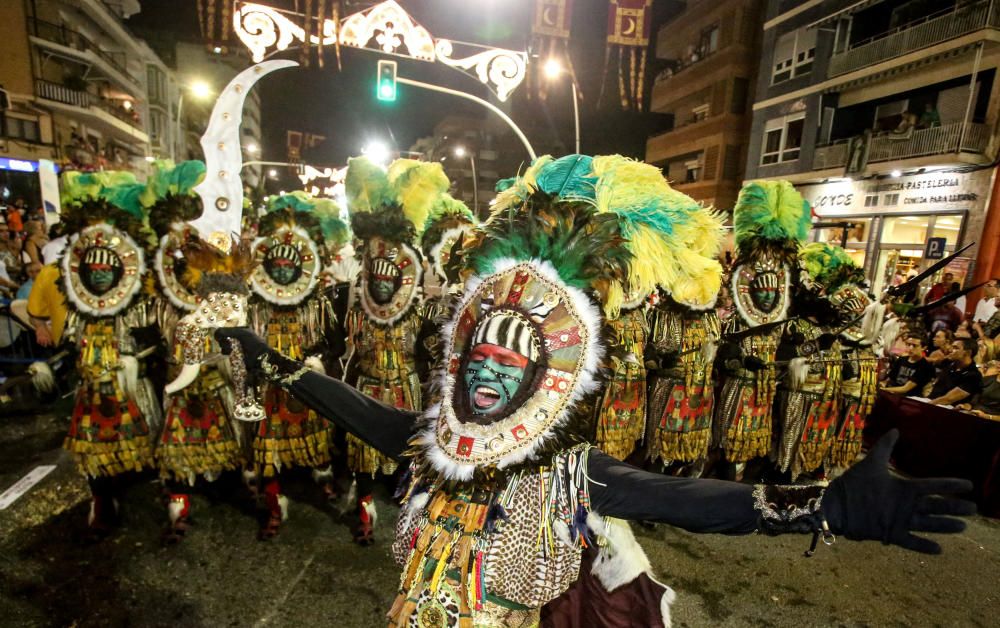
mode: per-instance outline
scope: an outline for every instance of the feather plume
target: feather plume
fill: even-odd
[[[811,214],[808,204],[788,181],[768,181],[748,182],[741,190],[733,211],[734,219],[734,236],[740,257],[752,256],[765,252],[790,257],[807,238],[811,225]]]
[[[846,283],[861,284],[865,279],[864,270],[859,267],[842,247],[832,245],[822,242],[817,242],[803,246],[799,254],[800,266],[814,283],[818,284],[826,293],[830,293]]]
[[[215,292],[227,292],[239,294],[249,294],[247,282],[256,264],[252,243],[249,239],[234,239],[230,252],[226,254],[214,246],[198,237],[191,237],[182,248],[183,255],[187,262],[184,279],[185,283],[202,296]]]
[[[394,193],[396,202],[402,209],[405,216],[415,227],[418,236],[423,229],[434,205],[448,190],[450,183],[439,162],[425,162],[409,159],[396,159],[388,168],[387,176]]]
[[[348,160],[347,171],[345,177],[345,190],[349,208],[352,214],[375,211],[391,202],[393,197],[387,176],[384,169],[366,157],[357,157]]]

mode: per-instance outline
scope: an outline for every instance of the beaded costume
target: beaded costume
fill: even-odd
[[[595,442],[601,450],[622,461],[628,457],[642,438],[646,423],[646,367],[643,358],[648,331],[644,307],[637,307],[621,311],[618,316],[606,322],[604,334],[611,349],[607,358],[609,373],[604,390],[596,405],[596,427]]]

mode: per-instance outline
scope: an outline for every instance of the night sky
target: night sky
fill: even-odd
[[[306,156],[309,163],[336,165],[357,154],[366,142],[376,138],[404,151],[420,136],[428,135],[444,115],[466,112],[482,116],[483,109],[459,99],[400,85],[398,101],[391,104],[379,103],[374,96],[376,66],[380,54],[342,47],[343,70],[338,73],[332,49],[328,51],[325,68],[286,70],[270,75],[257,86],[262,95],[264,136],[263,160],[285,160],[285,131],[291,129],[325,135],[328,141]],[[642,158],[646,137],[665,126],[661,115],[622,112],[617,104],[617,81],[612,73],[599,108],[595,104],[601,87],[606,19],[606,0],[576,0],[571,51],[583,98],[581,108],[582,152],[594,154],[616,152]],[[529,42],[532,0],[401,0],[402,6],[434,36],[526,51]],[[567,147],[573,147],[572,107],[568,83],[553,91],[544,103],[526,100],[524,84],[512,97],[512,118],[526,129],[536,127],[539,133],[556,133]],[[199,39],[195,0],[141,0],[143,11],[129,21],[140,28],[168,30],[181,40]],[[399,75],[487,96],[488,91],[475,80],[443,65],[399,59]],[[660,22],[679,5],[675,1],[657,0],[654,24]],[[658,68],[651,47],[647,75],[647,87]],[[260,0],[265,5],[291,7],[295,0]],[[363,5],[351,1],[348,13],[358,10]],[[282,54],[297,60],[297,51]],[[235,37],[232,46],[243,46]]]

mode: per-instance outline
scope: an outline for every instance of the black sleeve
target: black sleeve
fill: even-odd
[[[971,395],[975,395],[980,393],[982,389],[982,374],[974,367],[970,369],[964,369],[959,378],[956,378],[956,386]]]
[[[914,375],[911,379],[916,385],[916,391],[922,391],[927,384],[933,380],[935,372],[934,368],[930,363],[925,360],[922,360]]]
[[[666,523],[692,532],[742,534],[751,533],[759,529],[759,512],[754,508],[753,486],[720,480],[685,478],[649,473],[619,461],[596,449],[590,449],[588,471],[592,507],[597,514],[630,520],[642,520]]]
[[[406,449],[419,413],[401,410],[382,403],[357,391],[341,381],[313,371],[308,371],[297,377],[292,383],[283,385],[293,396],[315,410],[320,415],[353,434],[382,453],[398,460]]]
[[[892,386],[896,386],[901,385],[897,378],[898,378],[901,365],[901,359],[898,358],[893,360],[888,372],[887,376],[887,380],[888,384]]]

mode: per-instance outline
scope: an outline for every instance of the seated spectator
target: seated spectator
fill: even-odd
[[[985,364],[981,370],[983,377],[983,388],[981,393],[974,398],[971,404],[960,404],[957,409],[968,411],[977,416],[992,420],[1000,420],[1000,381],[998,377],[1000,373],[1000,361],[994,360]]]
[[[933,350],[927,357],[927,361],[931,364],[936,366],[947,360],[950,349],[954,339],[954,335],[950,330],[942,329],[934,333],[932,341],[933,346]]]
[[[934,378],[934,367],[928,362],[924,356],[926,342],[922,336],[915,334],[906,338],[907,355],[898,358],[890,369],[886,385],[883,389],[887,392],[908,396],[921,397],[925,388]]]
[[[994,309],[993,313],[985,323],[977,322],[974,324],[977,328],[982,338],[995,338],[1000,332],[1000,309]],[[999,300],[1000,302],[1000,296],[993,299],[995,308]]]
[[[934,384],[929,395],[931,404],[952,406],[970,399],[982,391],[982,375],[976,367],[972,357],[979,351],[976,341],[971,339],[955,339],[952,345],[947,364],[942,370]]]
[[[18,289],[15,298],[18,299],[28,299],[35,278],[42,269],[43,265],[39,263],[31,263],[27,269],[28,278]]]
[[[998,289],[998,279],[990,279],[983,287],[983,296],[978,302],[973,317],[974,323],[985,324],[997,311],[996,298],[1000,292]]]

